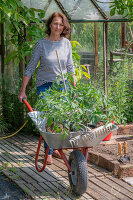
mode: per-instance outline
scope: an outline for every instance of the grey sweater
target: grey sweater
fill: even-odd
[[[75,73],[73,63],[72,56],[72,52],[71,45],[68,39],[64,38],[58,41],[50,41],[43,38],[43,39],[38,40],[36,44],[35,45],[34,50],[33,50],[31,59],[25,71],[24,75],[31,77],[33,73],[34,73],[38,63],[40,60],[40,64],[38,68],[36,80],[36,85],[39,86],[47,82],[54,82],[56,79],[57,75],[60,75],[61,72],[60,71],[56,54],[56,49],[58,52],[59,58],[63,73],[64,74],[68,72],[69,73]]]

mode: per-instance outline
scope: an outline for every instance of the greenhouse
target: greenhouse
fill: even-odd
[[[10,145],[6,147],[5,138],[10,143],[14,145],[13,149],[23,149],[29,157],[30,161],[29,165],[30,171],[26,162],[27,171],[24,169],[25,176],[29,177],[29,181],[32,187],[23,180],[30,193],[30,197],[43,199],[56,198],[67,199],[64,188],[70,199],[74,199],[73,192],[77,195],[81,195],[78,199],[97,199],[104,198],[103,194],[104,188],[99,186],[105,181],[95,177],[100,182],[98,186],[92,178],[94,168],[88,163],[89,169],[92,174],[88,178],[88,171],[86,165],[86,161],[103,168],[113,173],[118,178],[133,177],[132,169],[133,169],[132,141],[133,129],[133,8],[132,0],[127,1],[99,0],[20,0],[7,1],[2,0],[0,4],[1,15],[0,16],[0,105],[0,141],[3,146],[2,153],[7,147],[7,152],[12,152]],[[112,182],[118,194],[125,200],[127,195],[115,187],[117,182],[113,178],[108,178],[106,194],[109,196],[105,199],[112,199],[116,196],[108,189]],[[57,40],[50,39],[54,31],[52,24],[55,18],[63,31],[60,35]],[[71,54],[68,57],[66,45],[62,52],[57,44],[56,51],[54,45],[63,39],[61,35],[70,43],[70,50]],[[45,168],[49,161],[49,154],[51,147],[54,161],[50,161],[50,168],[47,176],[43,175]],[[34,146],[40,136],[35,159],[35,167],[37,171],[33,170],[32,158],[36,151],[32,147],[32,141]],[[39,151],[41,151],[41,159],[43,155],[41,145],[44,140],[45,157],[40,169]],[[55,180],[58,176],[66,177],[66,172],[61,171],[68,169],[68,174],[69,184],[67,178],[62,178],[66,185]],[[48,89],[43,93],[38,93],[38,88],[48,83]],[[53,69],[55,70],[56,78],[49,81],[47,78]],[[131,166],[127,175],[120,163]],[[51,22],[47,20],[54,13],[63,13],[57,17],[53,17]],[[60,192],[55,189],[54,181],[59,183]],[[39,176],[32,177],[31,169],[36,173],[41,172]],[[71,55],[73,66],[67,69],[65,61],[70,67]],[[47,45],[42,48],[40,41],[45,41]],[[129,190],[128,199],[131,199],[133,191]],[[20,168],[20,177],[24,167],[17,163]],[[93,189],[89,184],[93,184],[96,192],[93,195]],[[70,31],[69,37],[66,36],[65,30]],[[41,176],[42,185],[36,179]],[[19,136],[23,140],[19,147]],[[28,153],[28,144],[23,137],[30,142]],[[44,196],[39,192],[44,189],[45,193]],[[20,102],[20,97],[22,93],[24,98]],[[6,160],[5,153],[1,157]],[[54,60],[52,67],[50,59]],[[43,189],[36,186],[39,183]],[[47,50],[48,52],[46,58],[44,55]],[[51,46],[47,46],[49,41],[51,42]],[[59,160],[61,157],[65,165]],[[80,167],[80,160],[84,161]],[[82,167],[85,173],[80,172]],[[63,150],[66,150],[66,157]],[[37,51],[39,47],[43,49]],[[49,146],[45,147],[45,142]],[[93,150],[88,149],[93,146]],[[47,183],[43,183],[45,178]],[[23,191],[25,186],[21,186]],[[58,142],[55,140],[58,136]],[[100,174],[101,170],[96,172]],[[38,80],[38,72],[40,77]],[[18,135],[22,133],[22,137]],[[0,163],[0,167],[4,165]],[[51,167],[55,164],[55,168]],[[53,173],[57,168],[57,172]],[[42,66],[45,67],[42,71]],[[52,84],[49,88],[49,83]],[[2,168],[4,174],[4,167]],[[127,188],[125,184],[124,189]],[[46,194],[48,190],[50,193]],[[22,91],[25,86],[24,92]],[[21,147],[24,146],[25,150]],[[108,157],[107,161],[104,160]]]

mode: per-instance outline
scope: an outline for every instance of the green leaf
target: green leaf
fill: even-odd
[[[81,47],[83,46],[78,42],[76,41],[71,41],[72,44],[76,44]]]
[[[86,72],[83,72],[83,73],[87,79],[90,79],[90,75]]]
[[[50,127],[53,123],[53,118],[49,117],[47,120],[47,125]]]
[[[44,10],[43,12],[38,13],[38,15],[40,19],[44,18],[45,14]]]
[[[56,133],[61,133],[62,129],[60,128],[56,130]]]
[[[31,9],[29,9],[29,12],[30,16],[34,18],[35,16],[35,12]]]
[[[81,65],[83,69],[84,68],[86,70],[88,69],[83,65]]]
[[[15,0],[17,5],[20,7],[24,8],[24,4],[19,0]]]
[[[110,10],[110,15],[113,16],[115,15],[115,12],[116,8],[115,7]]]
[[[11,10],[6,7],[4,7],[4,11],[9,18],[10,18],[12,14]]]
[[[8,64],[10,61],[18,56],[18,52],[14,50],[14,52],[13,50],[10,54],[9,53],[5,59],[5,63]]]

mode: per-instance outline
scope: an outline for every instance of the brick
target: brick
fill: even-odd
[[[122,125],[118,125],[118,127],[117,134],[120,135],[133,135],[133,124],[129,124],[131,125],[124,125],[126,126]]]
[[[133,165],[131,164],[128,164],[124,165],[120,165],[118,171],[118,178],[121,178],[119,179],[130,176],[131,178],[133,175]]]
[[[100,155],[99,157],[99,161],[98,166],[99,166],[111,172],[113,172],[114,175],[117,174],[119,166],[119,162],[117,161],[111,160],[113,159],[106,158],[106,156],[104,156],[104,157]]]
[[[88,152],[88,161],[94,164],[98,165],[99,161],[99,153],[94,152],[96,153],[90,152]]]

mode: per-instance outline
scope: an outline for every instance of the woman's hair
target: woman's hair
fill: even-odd
[[[52,22],[54,17],[61,17],[62,19],[62,21],[64,26],[63,33],[62,31],[61,36],[69,39],[70,35],[70,28],[71,30],[70,25],[67,18],[64,14],[55,12],[47,19],[46,24],[46,35],[47,33],[50,37],[51,32],[50,25]]]

